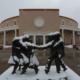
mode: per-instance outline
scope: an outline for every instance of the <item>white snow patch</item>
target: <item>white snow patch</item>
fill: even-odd
[[[20,37],[20,41],[19,41],[24,47],[28,48],[28,46],[36,47],[40,47],[32,43],[28,42],[23,42],[21,38]]]
[[[15,37],[14,36],[13,41],[18,40],[21,38],[19,37]]]
[[[13,69],[13,67],[11,67],[0,76],[0,80],[50,80],[48,79],[57,80],[65,80],[64,77],[68,77],[68,80],[80,80],[80,77],[74,72],[69,68],[68,69],[66,72],[61,71],[59,75],[56,71],[56,67],[55,66],[51,66],[50,72],[47,74],[46,75],[44,71],[45,67],[46,66],[40,66],[39,69],[39,73],[37,74],[34,73],[36,72],[32,69],[28,68],[26,73],[22,75],[21,74],[20,75],[21,71],[16,71],[16,72],[13,76],[11,73]]]
[[[61,39],[57,42],[55,44],[53,47],[57,46],[60,42],[63,42],[63,39],[59,38]]]
[[[36,50],[32,49],[32,53],[36,52],[34,51]]]
[[[65,47],[69,48],[73,48],[73,45],[65,45]]]
[[[23,45],[23,46],[27,48],[26,44],[22,41],[22,40],[21,38],[19,42]]]
[[[13,46],[6,45],[4,46],[2,47],[4,48],[11,48]]]
[[[47,35],[49,36],[53,36],[61,33],[57,31],[56,32],[52,32]]]
[[[23,65],[24,61],[22,58],[20,58],[19,65]]]
[[[25,38],[29,38],[29,35],[26,35],[26,34],[22,37]]]
[[[32,43],[28,42],[24,42],[25,45],[28,46],[32,46],[36,47],[36,45]]]
[[[26,47],[29,46],[38,47],[38,46],[32,43],[28,42],[23,42],[20,38],[20,42],[24,47],[28,48]]]
[[[35,57],[35,53],[32,57],[31,55],[30,62],[30,66],[35,64],[39,66],[39,62],[36,56]]]
[[[17,56],[13,56],[14,60],[18,62],[19,62],[19,60]]]
[[[12,56],[11,55],[8,61],[9,64],[15,64],[15,63]]]
[[[59,58],[61,58],[61,54],[59,54]]]
[[[24,63],[29,63],[29,58],[28,60],[27,56],[25,56],[22,52],[21,54],[23,57]]]

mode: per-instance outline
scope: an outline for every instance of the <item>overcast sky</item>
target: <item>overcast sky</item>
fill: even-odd
[[[79,23],[79,27],[80,25],[80,0],[0,0],[0,22],[7,18],[15,16],[18,16],[19,14],[19,9],[35,8],[42,8],[46,9],[44,8],[49,9],[47,8],[56,9],[60,9],[59,14],[59,15],[69,17],[75,20]]]

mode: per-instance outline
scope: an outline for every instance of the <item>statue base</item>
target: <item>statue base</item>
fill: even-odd
[[[55,66],[51,66],[50,72],[47,74],[45,74],[45,70],[44,72],[45,66],[41,66],[40,65],[38,74],[35,74],[35,71],[32,69],[28,68],[25,74],[21,75],[21,71],[19,71],[17,70],[15,74],[12,74],[13,67],[11,67],[7,70],[0,76],[0,80],[80,80],[79,76],[69,68],[68,69],[68,70],[64,72],[65,71],[61,70],[60,74],[56,72],[56,67]]]

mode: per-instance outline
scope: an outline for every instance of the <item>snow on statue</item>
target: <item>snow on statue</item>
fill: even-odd
[[[27,35],[25,35],[20,37],[16,37],[13,39],[12,46],[12,54],[8,62],[9,64],[13,64],[14,66],[14,68],[12,73],[13,75],[16,71],[16,70],[18,67],[18,65],[20,69],[22,65],[23,66],[21,74],[25,73],[27,68],[29,67],[34,69],[36,74],[38,73],[38,69],[39,63],[33,51],[33,49],[37,49],[39,48],[35,45],[29,42],[29,36]]]
[[[51,50],[50,55],[47,62],[45,72],[48,74],[49,71],[51,66],[52,61],[55,60],[56,67],[57,73],[60,73],[60,65],[62,67],[64,71],[67,70],[67,69],[64,64],[62,60],[61,61],[62,56],[63,58],[65,54],[64,51],[64,46],[63,41],[60,36],[60,33],[59,32],[55,32],[53,33],[49,33],[48,36],[49,38],[48,43],[40,47],[43,49],[50,48]]]

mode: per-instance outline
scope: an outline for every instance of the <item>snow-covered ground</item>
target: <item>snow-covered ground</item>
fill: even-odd
[[[68,69],[66,72],[63,72],[62,69],[60,74],[59,75],[56,71],[56,70],[55,66],[51,66],[50,72],[47,74],[46,75],[44,71],[45,67],[44,66],[40,66],[39,69],[39,73],[37,74],[36,75],[33,69],[28,69],[26,73],[22,75],[20,73],[22,72],[17,70],[17,72],[13,75],[11,74],[13,67],[11,67],[0,76],[0,80],[66,80],[65,77],[69,78],[67,79],[70,80],[80,80],[80,77],[74,72],[69,68]]]

